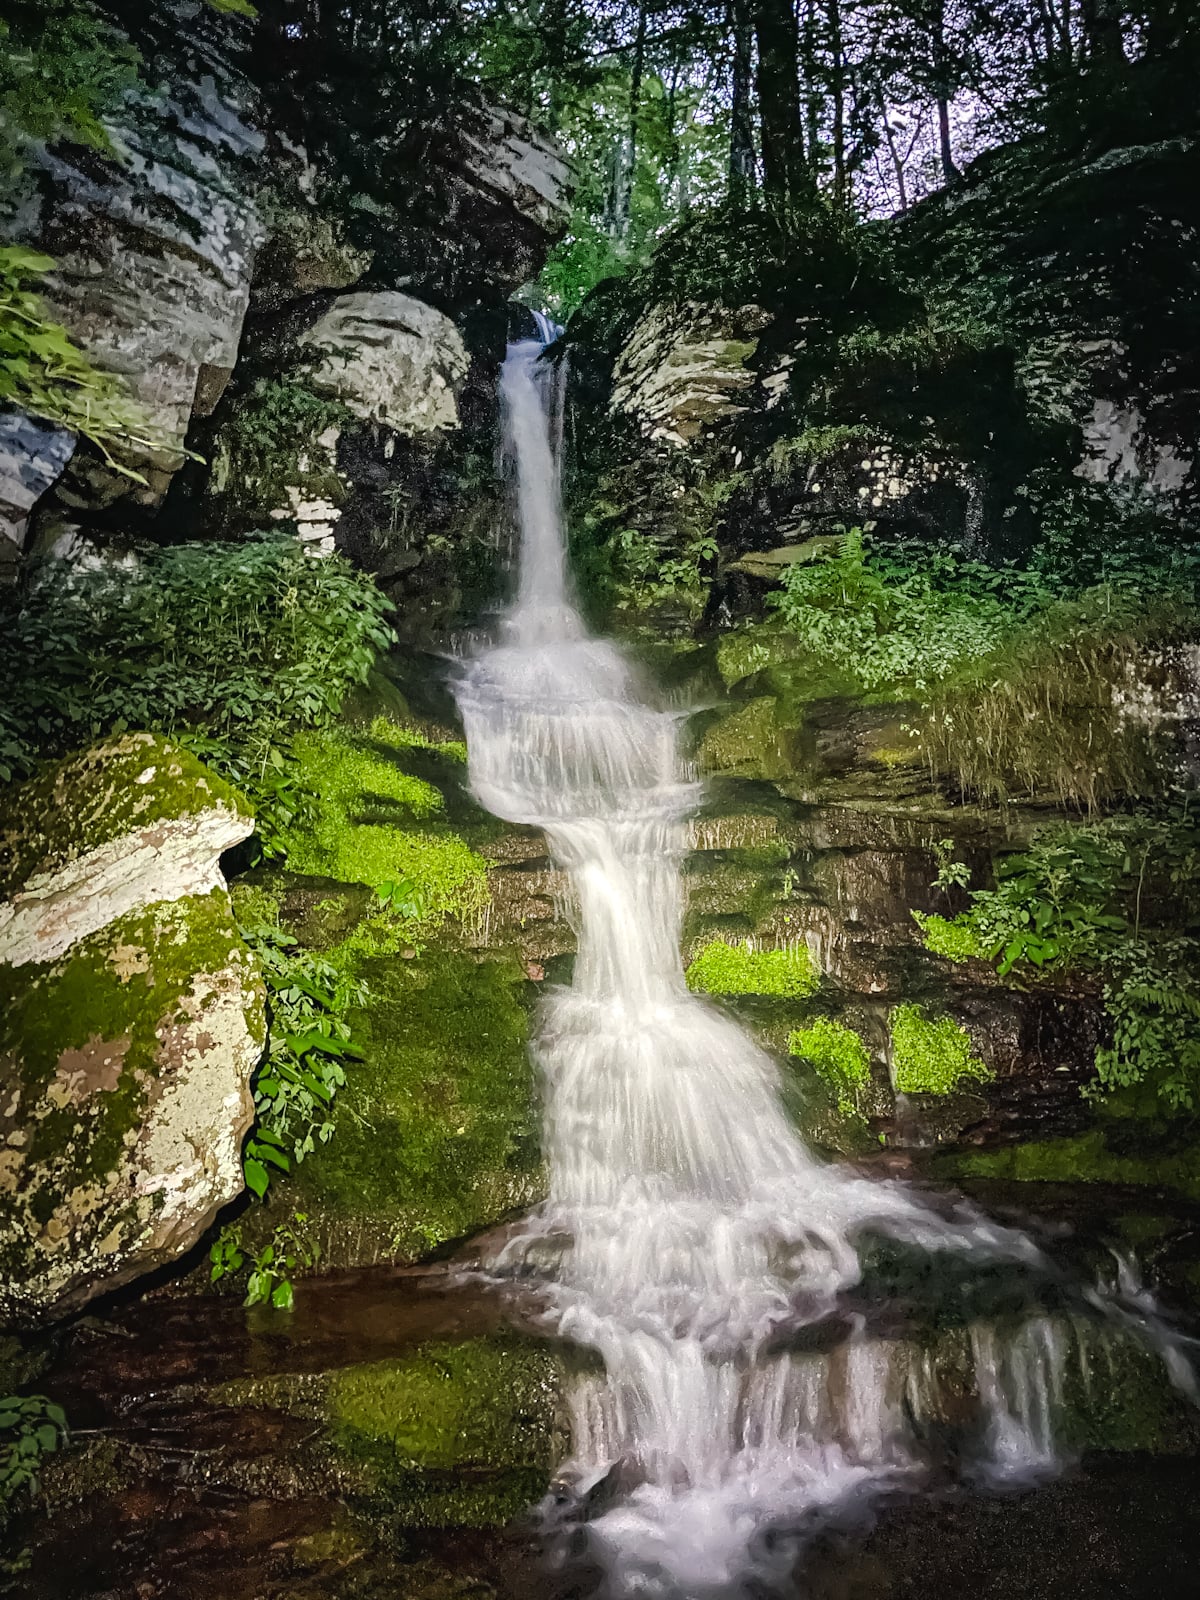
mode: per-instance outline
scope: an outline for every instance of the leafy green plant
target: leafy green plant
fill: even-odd
[[[995,646],[1036,605],[1039,592],[1035,581],[1012,572],[963,561],[948,551],[935,551],[910,561],[868,549],[861,529],[850,528],[836,547],[814,542],[810,560],[791,563],[768,602],[816,664],[843,673],[864,692],[886,687],[923,691]]]
[[[281,849],[280,834],[301,817],[308,799],[291,752],[295,731],[329,722],[394,637],[384,618],[391,605],[371,581],[339,557],[316,560],[281,535],[234,544],[209,543],[147,549],[127,565],[89,573],[43,566],[0,595],[0,670],[9,689],[0,708],[0,780],[27,775],[39,758],[58,756],[109,732],[143,728],[176,737],[249,795],[256,808],[260,834],[269,850]]]
[[[258,958],[268,990],[268,1048],[253,1085],[257,1121],[243,1152],[246,1184],[260,1199],[266,1194],[274,1172],[288,1172],[334,1134],[330,1113],[334,1098],[346,1080],[345,1063],[361,1057],[345,1015],[366,1002],[366,987],[317,955],[302,948],[296,939],[275,926],[258,925],[242,929],[243,936]]]
[[[63,1409],[44,1395],[19,1396],[9,1395],[0,1398],[0,1510],[24,1491],[36,1493],[39,1487],[39,1470],[44,1457],[56,1451],[68,1435],[68,1423]]]
[[[961,937],[994,962],[1002,976],[1080,973],[1099,980],[1112,1036],[1097,1050],[1094,1092],[1101,1095],[1147,1083],[1166,1111],[1192,1111],[1200,1093],[1200,834],[1193,795],[1185,792],[1162,810],[1110,817],[1088,825],[1064,825],[1039,834],[1028,850],[999,864],[995,889],[975,891],[970,908],[933,935],[940,940]]]
[[[813,994],[820,984],[808,948],[801,944],[778,949],[759,950],[749,940],[736,946],[718,938],[705,945],[688,966],[686,977],[690,988],[706,993],[724,995],[753,994],[802,998]]]
[[[929,1018],[918,1004],[906,1003],[894,1008],[889,1018],[892,1053],[892,1075],[896,1091],[903,1093],[946,1094],[959,1088],[964,1081],[985,1082],[993,1077],[991,1069],[973,1053],[970,1039],[964,1028],[949,1017]]]
[[[30,286],[53,268],[53,259],[18,245],[0,246],[0,405],[12,405],[88,439],[101,452],[109,468],[142,485],[146,478],[113,452],[166,453],[179,458],[179,441],[156,427],[145,408],[130,395],[122,379],[98,369],[71,338],[66,329],[50,317],[39,294]]]
[[[428,907],[427,897],[419,885],[410,877],[402,877],[396,880],[385,880],[376,887],[377,898],[391,911],[403,918],[417,920],[426,915]]]
[[[312,1270],[318,1265],[321,1253],[319,1244],[307,1231],[308,1215],[296,1211],[289,1221],[278,1225],[267,1242],[257,1250],[245,1243],[240,1225],[232,1224],[224,1228],[210,1249],[210,1280],[216,1282],[249,1268],[244,1306],[269,1305],[276,1310],[294,1310],[293,1274]]]
[[[136,83],[141,56],[92,6],[74,0],[39,0],[36,4],[16,2],[0,25],[0,170],[10,175],[19,168],[24,150],[31,141],[67,141],[111,156],[114,148],[101,118],[117,106],[123,94]]]
[[[932,887],[947,890],[954,887],[965,887],[970,883],[971,870],[968,864],[955,858],[956,845],[954,839],[943,839],[933,844],[933,851],[937,864],[937,871]]]
[[[870,1056],[860,1036],[851,1027],[828,1018],[818,1018],[809,1026],[792,1032],[788,1039],[788,1052],[807,1061],[835,1092],[839,1111],[844,1116],[862,1116],[865,1095],[871,1085]]]

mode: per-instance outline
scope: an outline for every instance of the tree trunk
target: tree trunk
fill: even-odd
[[[931,29],[932,59],[936,102],[940,158],[944,182],[949,186],[959,175],[953,156],[949,114],[950,92],[948,51],[946,46],[944,0],[935,0],[931,12]]]
[[[769,208],[784,227],[812,195],[811,175],[806,165],[800,119],[798,63],[799,40],[793,0],[755,0],[755,30],[758,48],[758,92],[764,189]]]
[[[729,192],[731,205],[736,210],[748,209],[753,194],[755,175],[755,159],[751,102],[753,49],[753,29],[746,0],[732,0],[728,14],[733,47],[729,165]]]
[[[840,207],[845,207],[848,195],[848,178],[846,164],[846,81],[844,44],[840,0],[828,0],[827,16],[831,59],[833,185],[835,202]]]
[[[890,123],[888,107],[883,93],[879,90],[878,99],[878,106],[881,123],[889,153],[898,189],[899,208],[902,213],[907,210],[908,202],[903,160],[900,155]]]
[[[816,0],[805,0],[804,22],[801,40],[801,58],[808,168],[815,186],[820,176],[821,116],[823,97],[817,70],[817,27]]]
[[[647,16],[645,0],[641,1],[638,11],[638,19],[631,70],[628,133],[618,158],[616,189],[614,198],[612,235],[618,244],[624,244],[629,234],[633,188],[635,183],[638,145],[640,98],[644,64]]]

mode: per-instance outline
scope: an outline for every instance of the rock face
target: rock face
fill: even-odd
[[[110,120],[111,158],[62,146],[32,152],[18,194],[0,206],[0,235],[37,247],[57,262],[44,284],[48,306],[98,365],[122,375],[151,418],[157,447],[129,444],[125,457],[148,481],[140,488],[83,448],[63,476],[71,442],[21,418],[0,427],[0,530],[17,549],[38,548],[38,533],[26,529],[30,512],[79,521],[121,499],[148,532],[191,438],[219,466],[222,455],[206,428],[240,360],[248,358],[257,374],[305,354],[322,353],[314,391],[343,397],[351,415],[414,436],[453,429],[469,358],[463,332],[482,306],[499,307],[513,288],[535,274],[553,237],[565,226],[570,169],[532,125],[462,84],[422,123],[415,118],[372,150],[376,192],[364,200],[334,154],[307,152],[273,127],[275,86],[257,76],[245,23],[190,0],[167,0],[137,25],[144,80]],[[341,495],[317,492],[294,477],[262,514],[289,522],[317,549],[331,549]],[[369,269],[380,290],[328,303],[327,292],[351,289]],[[258,342],[258,314],[287,324],[283,338],[272,325],[266,358]],[[295,330],[320,321],[300,347]]]
[[[39,497],[59,478],[74,450],[74,439],[71,434],[19,412],[0,414],[0,570],[11,562],[24,544],[29,514]]]
[[[57,1316],[185,1252],[242,1186],[240,1147],[254,1110],[248,1084],[264,1040],[263,996],[253,960],[239,937],[217,863],[220,853],[249,834],[253,824],[231,790],[190,756],[151,736],[127,734],[12,792],[0,841],[0,864],[8,900],[0,911],[0,1316],[22,1324]]]
[[[397,433],[414,435],[455,428],[458,424],[457,394],[470,362],[460,333],[450,318],[398,290],[343,295],[300,340],[301,350],[315,357],[311,386],[343,403],[357,418],[384,424]]]
[[[45,286],[48,306],[98,365],[123,375],[169,447],[157,457],[133,456],[150,481],[149,498],[160,496],[182,459],[182,445],[193,417],[207,415],[215,406],[236,362],[257,253],[267,234],[255,199],[256,175],[267,141],[251,123],[252,99],[248,87],[215,49],[201,45],[194,72],[174,78],[160,93],[131,95],[119,125],[111,130],[118,157],[112,160],[72,159],[70,151],[42,150],[24,180],[36,202],[19,210],[13,231],[44,246],[57,263]],[[103,473],[91,482],[74,482],[69,495],[76,503],[112,497],[122,484]]]
[[[653,439],[665,439],[682,446],[718,421],[727,420],[742,410],[757,379],[745,364],[757,350],[758,336],[771,319],[759,306],[747,305],[734,312],[693,303],[680,308],[652,307],[636,324],[617,361],[613,375],[612,408],[635,415],[644,433]]]

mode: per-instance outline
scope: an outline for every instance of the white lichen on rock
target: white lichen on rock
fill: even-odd
[[[9,890],[0,958],[0,1317],[27,1324],[60,1314],[187,1251],[243,1184],[240,1149],[254,1111],[249,1082],[265,1041],[263,990],[254,959],[239,936],[218,862],[220,852],[249,833],[252,823],[233,791],[189,754],[141,733],[111,741],[15,791],[0,844],[0,869]]]

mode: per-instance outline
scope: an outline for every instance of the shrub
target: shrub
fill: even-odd
[[[690,989],[717,995],[770,995],[802,998],[813,994],[819,986],[819,979],[806,945],[795,945],[780,949],[760,950],[748,942],[734,946],[718,939],[704,946],[688,967],[686,977]]]
[[[143,728],[176,737],[251,796],[267,842],[302,809],[289,742],[296,731],[329,722],[393,637],[383,618],[390,604],[368,577],[356,572],[342,558],[313,559],[291,540],[276,536],[234,544],[207,543],[148,549],[127,566],[86,573],[41,567],[19,588],[0,594],[0,669],[9,692],[0,708],[0,779],[26,775],[40,758],[57,756],[112,731]]]
[[[845,1116],[862,1115],[863,1098],[871,1083],[870,1056],[860,1036],[850,1027],[830,1019],[820,1018],[808,1027],[792,1032],[788,1039],[788,1050],[792,1055],[805,1059],[836,1093],[839,1111]]]
[[[964,663],[992,650],[1036,602],[1036,585],[1011,573],[960,560],[947,552],[936,552],[912,562],[867,550],[861,530],[852,528],[834,548],[814,542],[812,558],[787,567],[780,589],[768,602],[818,667],[844,673],[865,693],[889,687],[922,691],[949,676]]]
[[[955,1090],[966,1080],[987,1081],[994,1075],[982,1060],[972,1054],[971,1042],[964,1028],[949,1017],[933,1019],[927,1017],[919,1005],[907,1003],[894,1008],[889,1018],[892,1052],[892,1075],[896,1091],[905,1093],[946,1094]]]
[[[996,888],[974,892],[971,906],[948,926],[974,941],[1005,977],[1039,971],[1092,974],[1100,981],[1113,1037],[1096,1051],[1096,1094],[1147,1084],[1168,1112],[1194,1110],[1200,1075],[1200,837],[1193,795],[1186,794],[1162,810],[1108,818],[1092,824],[1059,826],[1041,833],[1028,850],[999,865]]]

